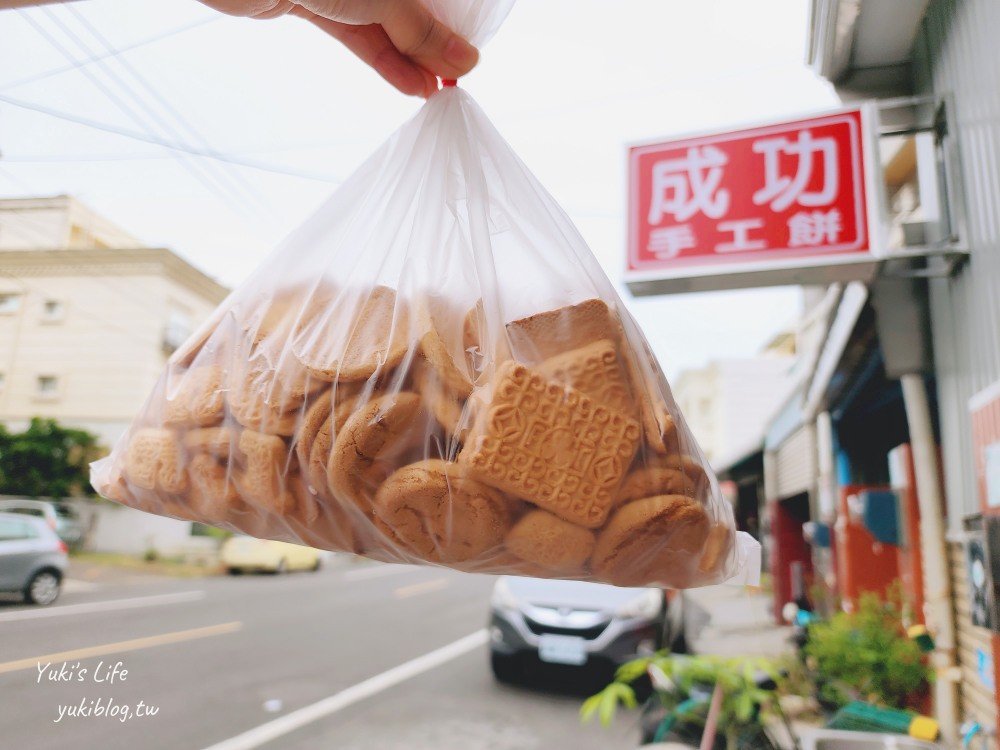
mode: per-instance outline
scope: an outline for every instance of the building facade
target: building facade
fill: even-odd
[[[13,430],[22,429],[33,416],[47,417],[96,433],[103,445],[110,447],[125,430],[155,384],[171,352],[203,321],[226,295],[228,290],[167,249],[145,247],[71,198],[0,200],[0,420]]]

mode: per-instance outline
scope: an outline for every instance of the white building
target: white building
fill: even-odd
[[[672,383],[673,395],[702,450],[713,465],[719,465],[736,456],[740,456],[759,444],[764,426],[789,393],[792,383],[792,368],[796,361],[794,354],[794,334],[779,335],[757,357],[717,360],[700,369],[683,371]]]
[[[55,418],[65,425],[94,431],[109,448],[127,427],[156,382],[171,351],[220,303],[228,290],[167,249],[146,247],[72,198],[0,199],[0,420],[13,430],[23,429],[32,416]]]

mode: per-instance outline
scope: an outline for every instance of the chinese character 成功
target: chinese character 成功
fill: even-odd
[[[832,244],[837,242],[839,234],[843,230],[841,212],[835,208],[829,211],[798,212],[787,221],[789,232],[789,247],[813,246],[828,243]]]
[[[654,163],[652,171],[652,196],[647,221],[653,226],[659,224],[665,214],[671,214],[677,222],[686,221],[700,211],[710,218],[717,219],[724,216],[729,207],[729,190],[719,189],[724,172],[723,168],[728,162],[727,154],[712,146],[690,147],[685,158],[664,160]]]
[[[813,138],[809,130],[802,130],[796,142],[783,136],[757,140],[752,146],[754,153],[763,153],[765,160],[765,186],[753,194],[753,202],[758,205],[769,203],[772,210],[778,212],[783,211],[795,203],[808,207],[826,206],[835,200],[839,191],[839,179],[837,167],[837,142],[832,138]],[[813,175],[814,157],[818,154],[822,154],[822,188],[816,192],[808,190]],[[794,178],[780,173],[780,157],[782,153],[797,157],[797,165]]]

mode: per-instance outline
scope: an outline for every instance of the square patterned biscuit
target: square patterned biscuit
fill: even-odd
[[[506,327],[512,352],[516,359],[535,364],[543,360],[587,345],[600,340],[617,340],[621,324],[603,300],[591,299],[572,305],[540,313],[508,323]]]
[[[640,435],[639,423],[620,412],[597,402],[578,390],[550,381],[536,371],[521,364],[507,363],[499,369],[491,402],[480,413],[460,460],[469,466],[471,474],[481,481],[524,499],[568,521],[594,529],[604,522],[614,502],[616,491],[636,451]]]
[[[553,381],[570,386],[582,392],[599,403],[620,411],[629,416],[636,416],[638,412],[614,340],[604,339],[547,359],[535,368],[538,372]]]

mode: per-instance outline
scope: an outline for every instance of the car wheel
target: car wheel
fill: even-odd
[[[281,575],[287,573],[288,571],[287,561],[283,558],[278,563],[274,571],[274,575]]]
[[[322,564],[322,558],[317,558],[314,564],[309,571],[313,572],[317,572],[321,570]]]
[[[55,602],[60,592],[61,581],[58,575],[50,571],[40,571],[34,575],[26,586],[24,594],[29,603],[45,606]]]
[[[514,682],[518,675],[518,671],[512,658],[493,652],[491,655],[491,670],[497,682],[508,683]]]
[[[242,574],[243,570],[238,567],[228,567],[227,570],[228,575],[233,576],[237,576]]]

